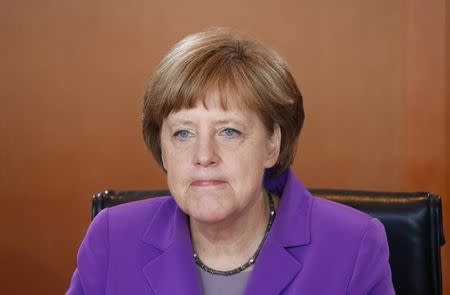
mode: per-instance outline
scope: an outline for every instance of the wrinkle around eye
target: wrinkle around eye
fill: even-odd
[[[229,128],[224,128],[223,129],[219,131],[219,135],[229,138],[234,138],[242,136],[243,134],[242,132],[234,128]]]
[[[193,137],[194,135],[191,131],[184,129],[180,130],[176,130],[178,131],[174,132],[173,137],[180,140],[185,140]]]

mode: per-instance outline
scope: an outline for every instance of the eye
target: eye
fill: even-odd
[[[225,128],[220,131],[220,134],[227,137],[236,137],[242,134],[240,131],[233,128]]]
[[[184,130],[179,130],[174,133],[174,137],[176,137],[180,139],[186,139],[192,136],[192,133],[190,131],[186,130],[182,129]]]

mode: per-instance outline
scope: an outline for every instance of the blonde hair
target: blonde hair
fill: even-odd
[[[172,112],[182,109],[194,107],[198,102],[202,102],[206,108],[206,92],[216,89],[219,94],[221,106],[226,110],[228,103],[232,102],[256,111],[268,131],[272,134],[276,123],[280,126],[281,136],[281,146],[278,162],[271,168],[272,172],[279,174],[288,168],[294,159],[297,139],[301,131],[304,119],[304,113],[301,94],[293,77],[289,71],[283,59],[274,52],[254,41],[243,39],[228,29],[216,28],[207,31],[193,34],[186,37],[176,44],[162,61],[156,69],[149,83],[143,102],[143,134],[145,142],[157,162],[162,166],[160,139],[160,133],[163,120]]]

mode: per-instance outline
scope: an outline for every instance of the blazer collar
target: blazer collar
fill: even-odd
[[[291,170],[287,170],[282,175],[276,176],[266,176],[264,183],[266,189],[280,196],[280,201],[275,220],[271,232],[276,240],[284,247],[289,247],[305,245],[311,243],[311,211],[313,202],[313,198],[309,191],[304,186],[296,177]]]
[[[143,241],[162,251],[160,255],[155,257],[143,267],[144,274],[155,294],[201,294],[201,284],[199,274],[193,259],[193,250],[191,242],[187,216],[182,211],[176,204],[172,198],[161,205],[152,222],[144,234]]]
[[[308,245],[311,241],[311,236],[310,221],[313,198],[303,185],[299,182],[290,170],[281,175],[276,177],[266,177],[264,184],[268,190],[280,196],[280,201],[273,226],[256,262],[251,276],[246,289],[245,294],[279,294],[296,276],[302,270],[302,262],[290,254],[289,248]]]
[[[280,196],[280,201],[272,228],[256,262],[246,288],[245,294],[278,294],[289,284],[302,269],[302,262],[289,253],[289,248],[307,245],[311,242],[311,236],[310,221],[313,198],[303,185],[296,178],[292,172],[289,170],[278,176],[265,175],[264,185],[266,189]],[[150,285],[156,294],[201,294],[201,283],[199,274],[193,259],[193,253],[187,217],[177,205],[172,198],[162,204],[143,236],[143,241],[162,251],[159,256],[154,258],[144,266],[143,271]]]

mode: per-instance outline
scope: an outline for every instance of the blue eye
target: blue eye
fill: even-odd
[[[235,129],[231,128],[227,128],[223,129],[220,133],[227,137],[235,137],[240,135],[241,133],[241,132]]]
[[[175,132],[174,136],[179,138],[181,139],[185,139],[190,137],[192,133],[187,130],[180,130]]]

